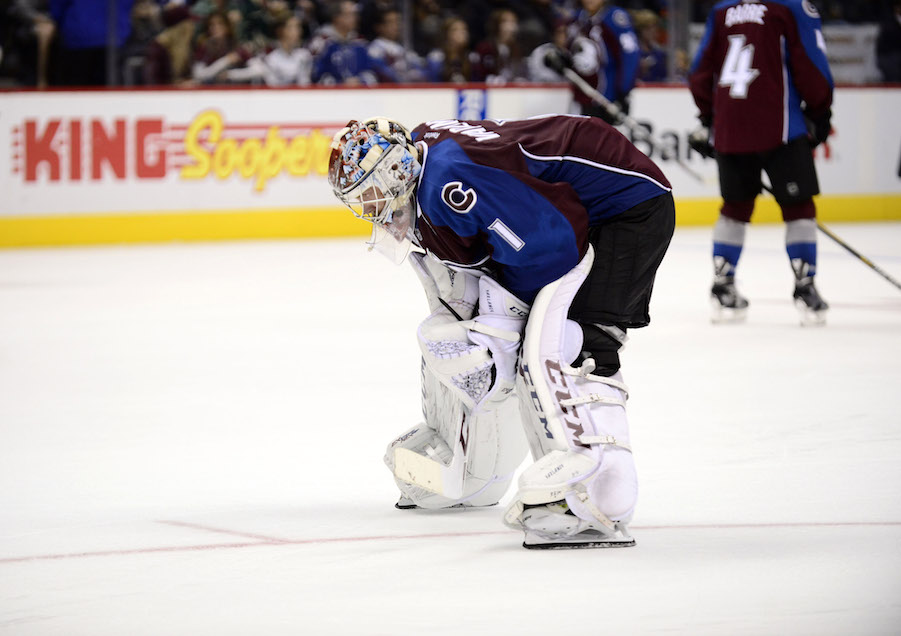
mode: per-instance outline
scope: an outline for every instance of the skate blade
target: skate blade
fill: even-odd
[[[812,310],[800,299],[795,299],[794,303],[800,317],[800,323],[802,327],[819,327],[826,325],[826,316],[827,310],[816,311]]]
[[[555,540],[543,540],[539,539],[540,542],[531,542],[536,540],[527,536],[521,547],[532,550],[553,550],[576,549],[596,549],[613,548],[634,547],[636,543],[632,537],[615,540],[606,540],[602,539],[577,541]]]
[[[592,530],[583,531],[569,536],[526,529],[524,538],[523,547],[527,549],[574,549],[631,547],[635,546],[635,541],[627,527],[622,525],[617,525],[615,531],[608,534]]]
[[[428,510],[466,509],[483,508],[491,507],[497,505],[498,502],[476,506],[468,504],[464,502],[445,507],[446,508],[433,508]],[[414,510],[425,509],[405,498],[401,498],[395,503],[394,508],[401,510]]]
[[[747,307],[743,308],[727,308],[722,306],[715,299],[711,299],[711,322],[714,324],[732,324],[744,322],[747,317]]]

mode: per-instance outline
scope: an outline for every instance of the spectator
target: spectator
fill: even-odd
[[[413,31],[413,48],[416,53],[424,57],[441,46],[444,19],[442,9],[438,0],[414,0],[413,6],[414,22],[417,26]]]
[[[378,36],[377,28],[382,19],[386,13],[396,11],[399,13],[398,2],[394,0],[363,0],[359,5],[359,12],[360,16],[359,25],[359,35],[368,42],[375,40]]]
[[[148,85],[192,85],[192,53],[195,25],[186,6],[169,6],[163,11],[162,18],[164,29],[149,43],[144,65],[144,83]]]
[[[477,56],[472,78],[476,81],[484,81],[493,84],[524,80],[526,76],[526,65],[517,39],[519,24],[517,15],[511,9],[497,9],[490,14],[488,22],[488,37],[476,46],[475,51]]]
[[[223,13],[227,15],[236,33],[239,31],[244,12],[252,7],[245,7],[245,2],[241,0],[196,0],[186,2],[190,5],[190,9],[193,19],[202,21],[205,20],[214,13]],[[256,4],[258,0],[251,0],[252,4]]]
[[[60,76],[63,84],[71,86],[99,86],[107,83],[108,11],[108,3],[95,0],[50,0],[50,13],[57,26],[61,39]],[[134,0],[116,0],[116,31],[114,35],[115,47],[121,48],[131,33],[131,10]],[[110,78],[113,82],[117,82],[119,78]]]
[[[368,51],[377,71],[379,81],[387,83],[416,82],[425,80],[424,62],[415,52],[407,50],[400,41],[401,37],[401,13],[395,9],[391,9],[379,14],[375,26],[376,38],[369,44]]]
[[[541,44],[547,42],[552,38],[557,20],[555,13],[553,0],[526,0],[516,4],[515,9],[519,18],[519,41],[524,53],[532,51]]]
[[[14,0],[6,11],[10,22],[9,29],[2,29],[9,39],[2,42],[6,47],[7,55],[4,66],[22,83],[44,89],[49,83],[52,47],[56,33],[56,25],[50,15],[47,0]]]
[[[659,16],[650,10],[638,10],[633,13],[633,21],[638,39],[640,55],[638,79],[644,82],[664,82],[667,78],[667,57],[666,52],[659,44]]]
[[[882,75],[883,80],[887,82],[901,82],[901,0],[894,0],[892,14],[880,24],[876,45],[877,64]]]
[[[244,65],[249,57],[246,51],[241,48],[234,33],[233,24],[224,12],[214,12],[208,16],[194,52],[194,59],[192,67],[192,75],[194,80],[203,83],[225,83],[230,81],[226,71]]]
[[[304,31],[302,38],[305,42],[312,39],[314,33],[318,31],[327,18],[322,3],[314,0],[296,0],[294,10],[302,19],[302,23]]]
[[[241,6],[241,10],[229,14],[235,28],[236,35],[243,45],[257,51],[264,51],[274,39],[278,37],[276,30],[284,21],[286,17],[294,12],[289,3],[284,0],[245,0]]]
[[[132,10],[131,18],[132,28],[131,34],[122,51],[123,55],[122,70],[124,85],[129,86],[142,84],[144,80],[144,67],[150,45],[163,29],[161,5],[155,0],[136,0]]]
[[[290,14],[276,25],[277,46],[270,52],[262,57],[252,59],[247,66],[256,71],[256,76],[261,76],[268,86],[283,86],[296,85],[305,86],[311,84],[312,66],[312,56],[309,51],[301,46],[302,38],[302,22],[299,17]]]
[[[429,77],[432,81],[441,82],[468,82],[473,80],[473,67],[476,55],[469,50],[469,32],[466,22],[458,17],[453,16],[446,19],[442,28],[443,37],[441,46],[430,53],[427,60]]]
[[[329,85],[340,84],[351,86],[372,85],[377,84],[377,75],[365,42],[358,38],[357,31],[359,18],[358,9],[355,3],[349,0],[343,0],[333,7],[331,22],[320,29],[310,47],[314,57],[313,82]]]

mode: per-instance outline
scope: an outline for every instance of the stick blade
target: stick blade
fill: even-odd
[[[396,448],[394,459],[394,474],[400,480],[420,487],[430,492],[452,499],[460,499],[463,495],[463,465],[462,456],[455,454],[453,461],[447,466],[426,456],[405,448]]]

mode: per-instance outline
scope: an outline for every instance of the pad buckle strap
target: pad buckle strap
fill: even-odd
[[[514,331],[505,330],[497,328],[475,321],[469,326],[469,330],[481,333],[493,337],[512,342],[518,342],[520,339],[520,334]]]
[[[610,435],[588,435],[584,434],[578,437],[579,441],[583,444],[592,445],[606,445],[621,448],[631,453],[632,449],[630,445],[618,442],[614,436]]]
[[[567,375],[579,377],[592,381],[601,383],[618,389],[623,392],[628,400],[628,388],[624,383],[608,377],[595,375],[592,373],[596,367],[594,360],[591,358],[587,358],[578,369],[567,365],[563,365],[562,372]]]
[[[612,532],[616,532],[616,525],[611,519],[601,512],[599,508],[592,502],[587,492],[581,491],[575,494],[582,504],[591,512],[592,516],[606,528]]]
[[[625,402],[617,398],[604,396],[594,393],[586,396],[582,396],[560,400],[560,405],[566,407],[574,406],[591,403],[597,403],[625,407]]]

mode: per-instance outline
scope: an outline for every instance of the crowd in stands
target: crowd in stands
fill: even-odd
[[[400,0],[113,0],[105,0],[0,0],[0,81],[18,86],[98,86],[112,83],[123,86],[241,84],[277,86],[334,85],[373,85],[413,82],[484,82],[547,81],[555,78],[534,54],[537,48],[550,42],[563,47],[573,38],[573,25],[589,0],[407,0],[408,22]],[[641,55],[637,76],[638,82],[656,82],[677,79],[669,76],[665,45],[667,13],[671,0],[622,0],[609,3],[628,9]],[[834,20],[887,22],[887,28],[897,27],[897,18],[889,18],[890,10],[899,3],[885,0],[815,0],[824,16]],[[692,20],[703,22],[714,0],[693,2]],[[898,52],[896,37],[886,45]],[[676,65],[684,72],[687,61],[681,58]],[[110,66],[110,49],[116,53]]]

